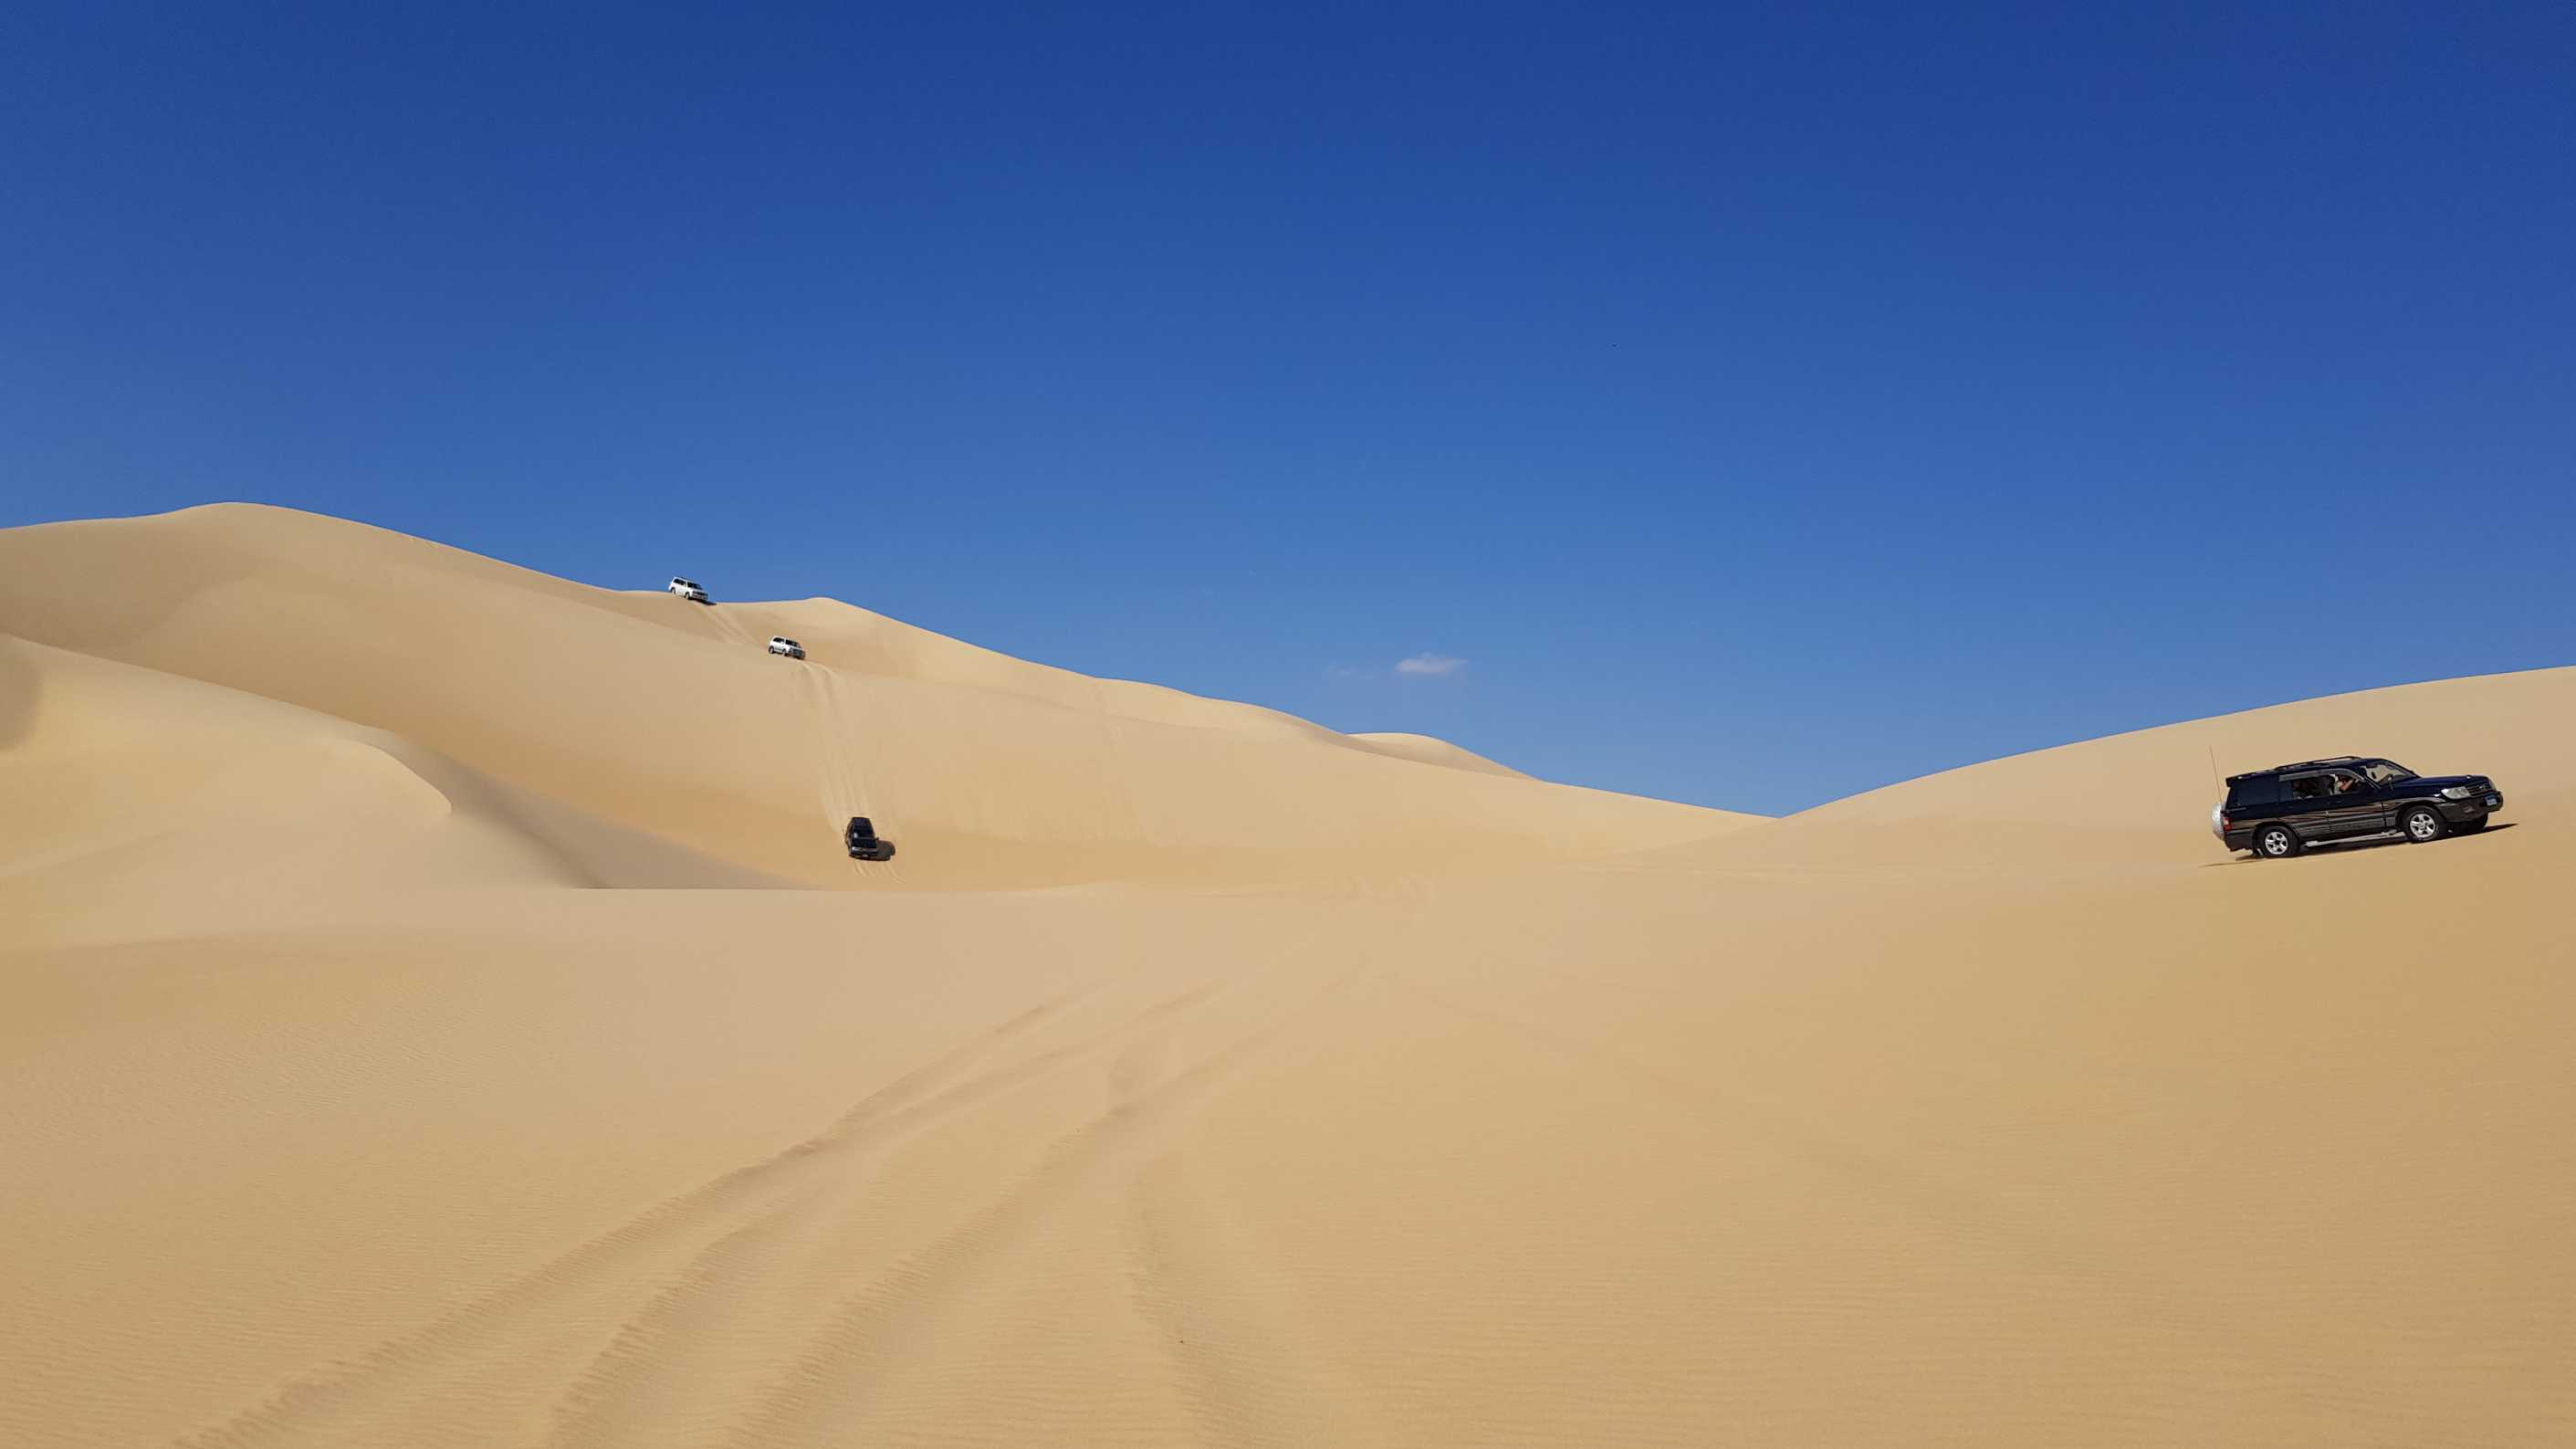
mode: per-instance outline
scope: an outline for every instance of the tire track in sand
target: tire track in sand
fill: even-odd
[[[709,604],[703,606],[714,621],[721,634],[737,643],[753,643],[753,639],[740,622],[729,611],[728,606],[720,604]]]
[[[1199,1182],[1187,1154],[1170,1150],[1144,1163],[1127,1190],[1124,1207],[1138,1315],[1159,1330],[1200,1443],[1262,1449],[1273,1446],[1388,1442],[1377,1417],[1352,1385],[1334,1382],[1312,1346],[1284,1286],[1244,1268],[1243,1233]],[[1400,922],[1375,936],[1377,961],[1404,960],[1426,917],[1431,891],[1421,878],[1405,877],[1389,882],[1347,882],[1346,894],[1386,900],[1402,911]]]
[[[407,1385],[473,1358],[477,1349],[551,1307],[631,1273],[635,1261],[671,1251],[671,1244],[722,1238],[791,1194],[820,1165],[886,1136],[920,1128],[1054,1067],[1068,1051],[1046,1053],[1024,1062],[986,1068],[989,1057],[1061,1013],[1092,987],[1035,1006],[866,1096],[821,1131],[661,1202],[572,1248],[489,1294],[450,1311],[417,1330],[345,1359],[319,1365],[251,1407],[175,1441],[185,1449],[269,1444],[319,1432],[329,1421],[385,1400]]]
[[[984,1275],[1090,1187],[1132,1177],[1174,1146],[1176,1136],[1224,1084],[1365,968],[1365,957],[1344,964],[1326,979],[1177,1071],[1165,1075],[1158,1065],[1165,1043],[1141,1039],[1110,1065],[1111,1106],[1053,1143],[1037,1164],[980,1212],[846,1296],[804,1354],[774,1383],[764,1407],[737,1427],[729,1443],[742,1446],[864,1441],[869,1392],[890,1364],[935,1338],[932,1329]],[[1278,976],[1280,963],[1297,960],[1323,926],[1288,945],[1268,967],[1233,977]]]
[[[866,813],[855,806],[856,788],[846,762],[838,713],[826,670],[800,661],[788,661],[799,669],[798,691],[804,702],[811,726],[808,756],[816,765],[818,810],[837,831],[850,816]]]
[[[872,801],[866,788],[866,772],[859,767],[854,710],[848,700],[850,681],[838,670],[826,665],[797,662],[804,676],[800,683],[814,724],[810,753],[819,763],[818,795],[823,816],[837,838],[850,818],[863,815],[874,820],[882,813],[883,801]],[[900,883],[905,875],[900,853],[891,860],[869,863],[869,875]]]
[[[890,1124],[840,1174],[810,1182],[704,1247],[617,1330],[556,1401],[548,1445],[623,1445],[677,1416],[665,1393],[674,1365],[702,1361],[701,1346],[738,1334],[776,1331],[775,1303],[766,1311],[746,1300],[779,1288],[831,1281],[826,1257],[834,1231],[844,1226],[851,1201],[877,1185],[873,1169],[893,1151],[952,1120],[955,1115],[1046,1079],[1081,1061],[1104,1055],[1158,1023],[1210,1000],[1231,983],[1210,980],[1158,1001],[1115,1026],[924,1104],[917,1121]]]
[[[1129,1192],[1127,1222],[1137,1311],[1160,1332],[1200,1443],[1255,1448],[1384,1442],[1348,1386],[1332,1382],[1289,1321],[1291,1316],[1255,1275],[1243,1272],[1240,1229],[1226,1221],[1197,1182],[1187,1156],[1175,1151],[1146,1162]]]

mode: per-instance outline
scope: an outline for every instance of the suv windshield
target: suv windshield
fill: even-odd
[[[2385,784],[2417,778],[2415,773],[2394,762],[2382,759],[2371,761],[2364,765],[2364,770],[2375,784]]]

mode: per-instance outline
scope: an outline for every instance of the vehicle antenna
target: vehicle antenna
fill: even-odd
[[[2223,782],[2215,760],[2214,745],[2207,745],[2214,787],[2222,786]]]

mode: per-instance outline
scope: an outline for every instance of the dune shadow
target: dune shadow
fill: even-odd
[[[2312,859],[2361,854],[2387,847],[2407,846],[2415,843],[2398,834],[2382,837],[2312,842],[2298,859]],[[2491,823],[2479,831],[2463,833],[2455,831],[2429,843],[2438,846],[2497,834],[2517,828],[2521,822],[2500,821]],[[2236,853],[2226,860],[2205,863],[2197,868],[2206,869],[2289,863],[2270,861],[2249,853]]]
[[[0,748],[12,747],[27,737],[32,731],[41,684],[33,664],[24,657],[21,647],[11,641],[0,641]]]
[[[2308,854],[2357,854],[2388,847],[2400,847],[2415,844],[2401,835],[2356,840],[2319,842],[2310,846]],[[2469,832],[2452,831],[2433,841],[2423,843],[2438,846],[2451,844],[2513,829],[2518,822],[2494,822],[2477,831]]]

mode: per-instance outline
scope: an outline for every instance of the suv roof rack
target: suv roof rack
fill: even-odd
[[[2310,767],[2354,763],[2358,763],[2372,757],[2363,757],[2352,755],[2344,755],[2302,761],[2298,761],[2272,767],[2272,773]]]

